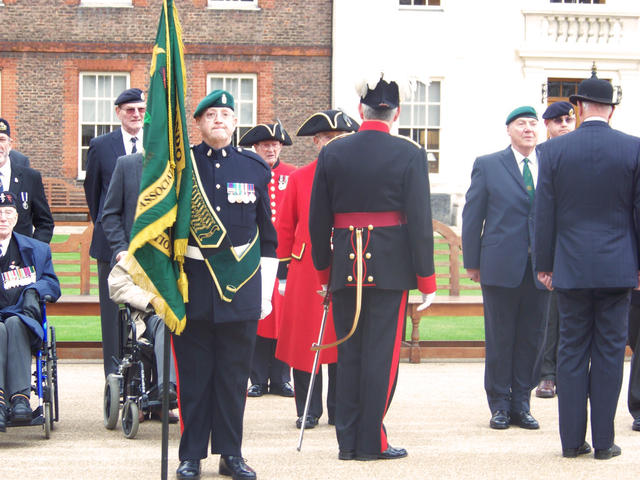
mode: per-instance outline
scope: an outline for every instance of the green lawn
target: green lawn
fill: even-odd
[[[484,328],[483,317],[479,316],[467,317],[450,316],[452,317],[424,316],[420,323],[420,340],[426,341],[475,340],[484,340]],[[411,340],[411,334],[412,326],[411,319],[407,317],[406,334],[405,340]]]
[[[101,334],[100,317],[96,316],[87,316],[83,317],[77,316],[51,316],[47,317],[49,324],[55,327],[57,341],[101,341]]]

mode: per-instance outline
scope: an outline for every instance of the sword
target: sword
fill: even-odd
[[[317,366],[319,359],[320,350],[318,348],[315,352],[311,376],[307,393],[299,438],[297,450],[301,451],[306,421],[310,404],[310,402],[314,386]],[[317,343],[312,344],[312,348],[321,344],[323,336],[330,303],[330,295],[328,286],[323,301],[323,314],[318,339]]]

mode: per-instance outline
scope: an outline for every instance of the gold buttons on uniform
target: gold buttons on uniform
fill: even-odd
[[[212,149],[210,148],[207,152],[207,155],[209,158],[212,154]]]
[[[217,206],[216,208],[216,212],[217,210],[218,212],[221,210],[220,206]]]
[[[220,184],[216,184],[216,189],[220,189],[221,187],[221,185]]]
[[[350,231],[353,231],[354,230],[354,226],[352,225],[350,225],[349,228]]]
[[[350,274],[347,278],[347,279],[348,282],[352,282],[353,280],[353,278]]]
[[[367,252],[365,255],[366,260],[367,259],[370,259],[372,257],[371,253]]]
[[[220,168],[220,164],[218,163],[216,163],[215,166],[216,168]]]
[[[368,229],[369,231],[373,230],[374,226],[373,228],[373,225],[369,224],[371,225],[368,225]]]
[[[349,259],[353,260],[355,258],[355,254],[354,253],[350,253],[349,255]]]
[[[373,282],[373,276],[368,276],[367,279],[368,282]]]
[[[226,150],[222,149],[222,156],[225,157],[227,156]]]

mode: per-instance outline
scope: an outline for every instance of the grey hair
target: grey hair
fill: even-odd
[[[585,101],[583,100],[582,102],[584,110],[594,114],[599,113],[605,113],[609,114],[612,110],[614,108],[610,105],[598,103],[597,102]]]
[[[364,119],[369,120],[378,120],[388,122],[392,121],[398,109],[397,108],[389,108],[375,109],[367,104],[362,104],[363,110],[363,115]]]

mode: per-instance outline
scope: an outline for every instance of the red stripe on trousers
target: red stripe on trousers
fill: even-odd
[[[391,394],[398,370],[401,342],[401,338],[404,322],[406,322],[406,307],[408,295],[408,291],[404,291],[402,297],[399,309],[397,323],[396,333],[389,377],[389,382],[384,412],[385,416],[388,409]],[[381,453],[388,449],[388,441],[383,426],[384,414],[382,420],[380,427],[380,435]]]

